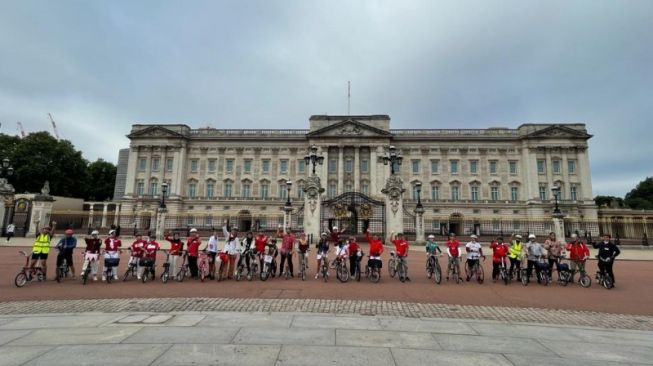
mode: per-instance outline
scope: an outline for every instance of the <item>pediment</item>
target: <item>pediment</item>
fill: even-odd
[[[393,136],[390,132],[382,130],[364,123],[352,119],[348,119],[322,128],[307,134],[307,137],[388,137]]]
[[[151,126],[144,129],[140,130],[130,133],[127,137],[131,139],[136,138],[185,138],[187,137],[179,133],[158,125],[154,125],[156,126]]]
[[[543,139],[550,138],[563,139],[567,138],[574,139],[588,139],[593,136],[585,132],[562,125],[553,125],[543,129],[533,132],[523,137],[523,138],[528,139]]]

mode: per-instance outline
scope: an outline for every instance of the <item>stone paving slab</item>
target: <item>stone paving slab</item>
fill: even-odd
[[[270,345],[286,344],[307,345],[327,345],[331,346],[335,345],[335,330],[322,329],[278,328],[243,328],[238,332],[233,341],[234,344],[247,344]]]
[[[338,329],[336,332],[336,346],[343,346],[366,347],[389,347],[406,348],[429,349],[437,350],[442,349],[435,339],[429,333],[409,332],[384,331],[364,330],[348,330]]]
[[[466,319],[507,321],[513,323],[537,323],[622,329],[653,330],[653,316],[626,315],[565,310],[436,304],[412,303],[374,300],[366,301],[315,299],[244,299],[222,298],[172,298],[156,299],[145,299],[63,300],[0,302],[0,314],[30,314],[83,312],[130,313],[140,312],[151,313],[165,313],[181,311],[196,312],[281,313],[303,313],[353,315],[368,315],[415,318]],[[21,323],[11,322],[0,326],[1,329],[29,329],[30,324],[20,324],[31,321],[21,319]],[[55,319],[52,327],[66,327]],[[112,320],[106,315],[98,315],[105,321]],[[199,323],[211,323],[211,319],[206,318]],[[291,326],[289,320],[286,326]]]
[[[229,366],[274,366],[282,346],[233,345],[190,344],[185,345],[175,345],[168,350],[153,363],[152,366],[212,365]]]
[[[282,328],[289,328],[293,318],[293,314],[279,314],[272,317],[265,313],[231,312],[224,312],[220,313],[213,313],[207,314],[206,318],[201,321],[198,325],[201,327],[248,327],[252,328],[257,327],[263,328],[267,327]]]
[[[25,364],[27,366],[95,366],[99,365],[116,366],[149,366],[166,351],[170,348],[170,345],[149,345],[146,347],[136,344],[119,344],[110,346],[102,345],[81,345],[61,346]]]
[[[330,347],[284,345],[282,348],[278,358],[277,366],[304,366],[308,365],[315,366],[354,365],[395,366],[395,363],[388,348],[363,348],[340,346],[336,348]]]
[[[115,344],[119,343],[138,331],[138,328],[108,328],[110,327],[100,328],[72,328],[50,329],[43,329],[35,330],[23,337],[9,343],[9,345],[23,345],[27,346],[36,345],[68,345],[91,344]]]
[[[0,348],[0,366],[16,366],[21,365],[55,348],[50,346],[4,346]]]
[[[477,335],[478,333],[470,327],[468,323],[462,322],[452,321],[441,319],[436,320],[428,319],[412,319],[385,317],[380,317],[379,322],[382,329],[396,331],[414,331],[439,333],[460,334]]]
[[[78,316],[72,315],[61,315],[59,316],[55,316],[25,317],[17,319],[12,322],[0,326],[0,330],[11,329],[32,329],[55,328],[95,327],[101,324],[115,320],[117,317],[114,315]]]
[[[547,357],[527,355],[507,354],[504,356],[509,359],[515,366],[580,366],[578,365],[586,366],[625,366],[630,365],[629,363],[598,361],[589,361],[585,359],[566,359],[550,355]]]
[[[181,327],[167,327],[163,328],[157,327],[144,327],[125,339],[122,343],[160,344],[229,344],[239,330],[238,328],[225,328],[221,327],[217,328]]]
[[[540,339],[559,340],[569,342],[578,340],[578,335],[563,327],[558,327],[542,325],[529,325],[513,324],[508,327],[503,327],[481,322],[469,325],[481,335],[497,337],[537,338]]]
[[[623,345],[616,345],[603,343],[601,344],[577,342],[571,348],[568,342],[541,340],[540,342],[546,347],[550,349],[563,358],[572,358],[602,361],[629,362],[647,364],[653,364],[653,347],[647,347]]]
[[[535,340],[527,338],[496,337],[488,336],[477,336],[442,334],[433,334],[433,337],[444,350],[452,351],[508,354],[508,353],[531,354],[550,354],[551,352]]]
[[[296,315],[293,319],[291,327],[309,328],[344,329],[380,330],[382,329],[381,325],[377,317],[349,316],[341,316],[331,317],[316,315]]]
[[[29,334],[32,330],[0,330],[0,345],[2,345]]]
[[[475,353],[445,351],[427,350],[403,349],[392,349],[391,351],[397,366],[434,365],[463,365],[486,366],[514,366],[503,355],[474,352]]]

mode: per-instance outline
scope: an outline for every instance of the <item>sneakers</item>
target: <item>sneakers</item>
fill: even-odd
[[[106,281],[106,275],[102,275],[102,281]]]
[[[98,279],[97,276],[93,276],[93,280],[95,283]]]
[[[319,274],[316,274],[315,277],[316,281],[319,277]]]
[[[114,274],[113,277],[114,280],[118,280],[118,275]]]
[[[137,279],[140,280],[142,279],[141,275],[137,275]]]

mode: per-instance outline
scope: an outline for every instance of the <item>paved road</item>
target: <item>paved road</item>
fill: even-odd
[[[372,300],[432,304],[448,304],[579,310],[618,314],[653,315],[653,262],[643,261],[624,261],[616,263],[617,287],[612,290],[606,290],[594,284],[588,290],[575,285],[563,287],[556,284],[546,287],[533,284],[526,287],[513,283],[507,286],[489,281],[491,267],[490,260],[485,262],[486,281],[482,286],[472,282],[458,285],[444,281],[442,285],[437,285],[427,279],[423,272],[425,256],[418,252],[411,253],[409,260],[411,282],[403,283],[388,277],[385,267],[381,283],[373,284],[365,281],[340,284],[334,277],[327,283],[313,278],[315,263],[311,261],[309,270],[310,278],[305,282],[298,280],[271,279],[266,282],[231,281],[203,283],[195,281],[161,283],[153,282],[145,284],[135,281],[106,284],[98,282],[83,286],[80,282],[69,279],[60,284],[53,281],[31,284],[23,288],[16,288],[13,284],[13,278],[24,262],[17,254],[17,248],[3,247],[0,251],[0,301],[71,299],[138,298],[187,298],[192,297],[278,299],[321,299]],[[588,271],[593,274],[596,269],[596,262],[589,262]],[[55,258],[50,258],[49,265],[53,270]]]
[[[109,314],[95,313],[0,317],[0,365],[217,365],[380,365],[511,365],[634,365],[653,364],[653,332],[549,325],[450,319],[296,313],[273,313],[193,312],[152,314],[127,312]]]

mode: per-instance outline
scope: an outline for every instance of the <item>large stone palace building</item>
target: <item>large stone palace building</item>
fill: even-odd
[[[134,224],[146,226],[153,222],[161,200],[162,184],[166,183],[167,228],[195,226],[205,228],[218,227],[228,219],[245,229],[256,226],[272,229],[282,222],[284,215],[281,208],[288,199],[287,181],[291,181],[290,198],[294,208],[293,225],[301,227],[306,181],[313,171],[304,158],[315,145],[325,164],[315,167],[323,188],[322,205],[328,205],[352,192],[367,199],[369,205],[382,204],[384,197],[383,189],[391,172],[383,160],[393,145],[403,158],[402,164],[395,167],[404,184],[403,206],[406,231],[410,232],[418,195],[425,210],[423,215],[426,232],[475,232],[547,231],[554,206],[553,187],[560,187],[559,204],[569,227],[583,229],[583,223],[597,222],[597,209],[594,205],[588,151],[588,133],[584,124],[523,124],[517,128],[459,129],[392,129],[388,115],[340,116],[316,115],[309,118],[309,129],[240,129],[192,128],[182,124],[134,124],[129,135],[130,147],[121,153],[115,199],[121,215],[134,218]],[[543,223],[535,228],[523,226],[538,221]],[[324,226],[332,224],[332,217],[325,217]]]

